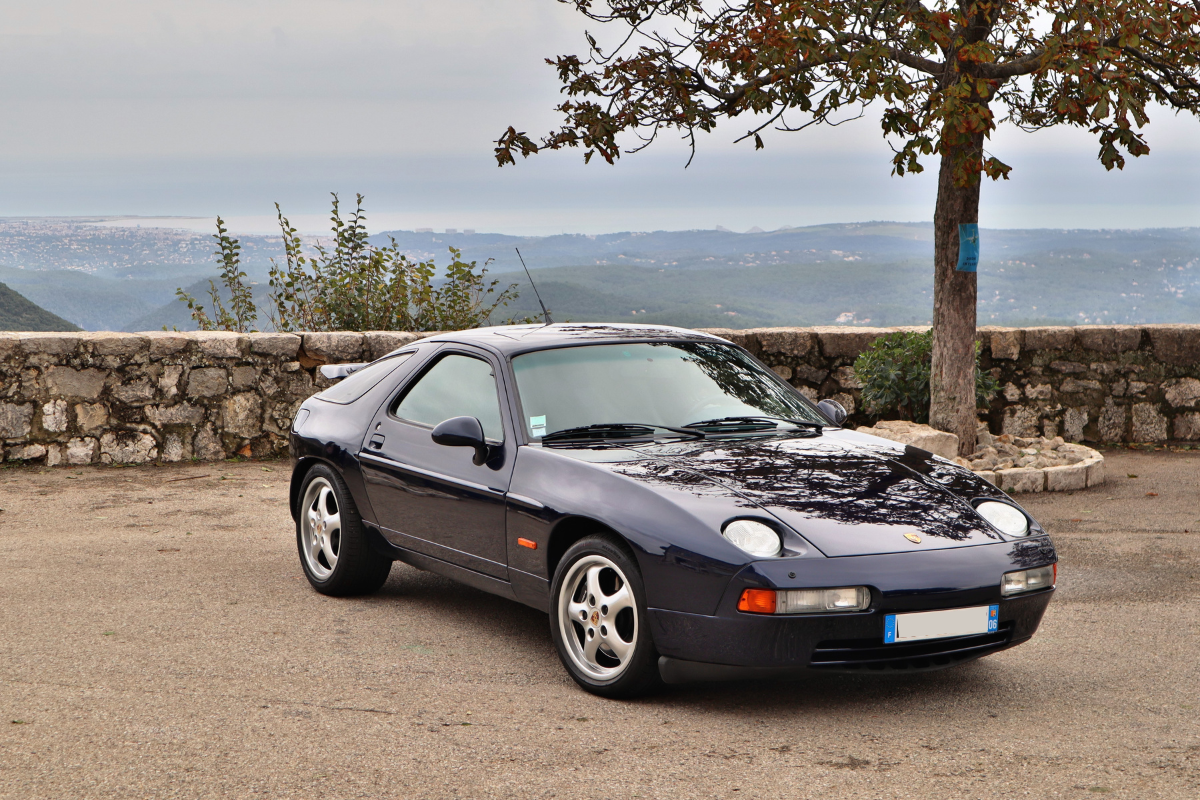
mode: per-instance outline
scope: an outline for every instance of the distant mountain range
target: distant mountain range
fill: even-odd
[[[0,331],[78,331],[78,327],[33,303],[4,284],[0,282]]]
[[[465,259],[486,263],[494,276],[517,284],[522,295],[502,316],[537,314],[537,304],[514,250],[518,246],[555,318],[579,321],[626,319],[697,327],[838,324],[925,324],[932,309],[932,225],[878,222],[739,233],[717,230],[520,237],[497,234],[394,231],[371,237],[377,245],[393,239],[410,256],[447,263],[449,246],[461,249]],[[1068,324],[1106,322],[1200,322],[1200,228],[1139,230],[983,230],[979,274],[980,324]],[[155,329],[163,326],[193,327],[185,306],[173,298],[179,285],[198,296],[208,291],[207,277],[216,274],[211,237],[191,232],[149,228],[106,228],[81,222],[53,221],[42,226],[0,219],[0,279],[46,308],[87,329]],[[280,237],[242,236],[245,269],[263,297],[269,258],[281,251]]]

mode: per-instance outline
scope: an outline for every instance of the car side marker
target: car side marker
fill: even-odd
[[[537,549],[537,544],[535,541],[523,538],[518,538],[517,541],[518,545],[531,549]]]

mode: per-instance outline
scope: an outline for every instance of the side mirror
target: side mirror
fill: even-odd
[[[476,466],[483,465],[488,459],[490,455],[490,449],[485,440],[481,424],[477,418],[469,416],[461,416],[445,420],[437,425],[431,433],[432,440],[438,444],[448,446],[462,446],[473,447],[475,451],[473,462]]]
[[[820,401],[817,405],[818,409],[837,426],[841,426],[847,418],[847,413],[845,409],[841,404],[833,400],[828,399]]]

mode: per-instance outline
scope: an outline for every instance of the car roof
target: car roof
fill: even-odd
[[[509,356],[532,351],[577,345],[613,343],[687,341],[708,341],[728,344],[727,340],[699,331],[666,326],[611,323],[553,323],[487,327],[439,334],[422,340],[426,342],[453,342],[483,346]]]

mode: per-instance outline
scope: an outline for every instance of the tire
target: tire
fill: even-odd
[[[348,596],[369,594],[378,590],[387,580],[392,562],[372,548],[352,497],[340,476],[328,466],[319,464],[312,467],[305,476],[300,492],[301,502],[296,522],[297,545],[301,563],[308,581],[316,591],[329,596]]]
[[[609,698],[629,698],[650,692],[661,685],[657,653],[649,630],[644,587],[636,561],[630,552],[612,536],[594,535],[580,540],[565,553],[556,570],[552,584],[550,621],[551,633],[561,661],[573,679],[586,691]]]

